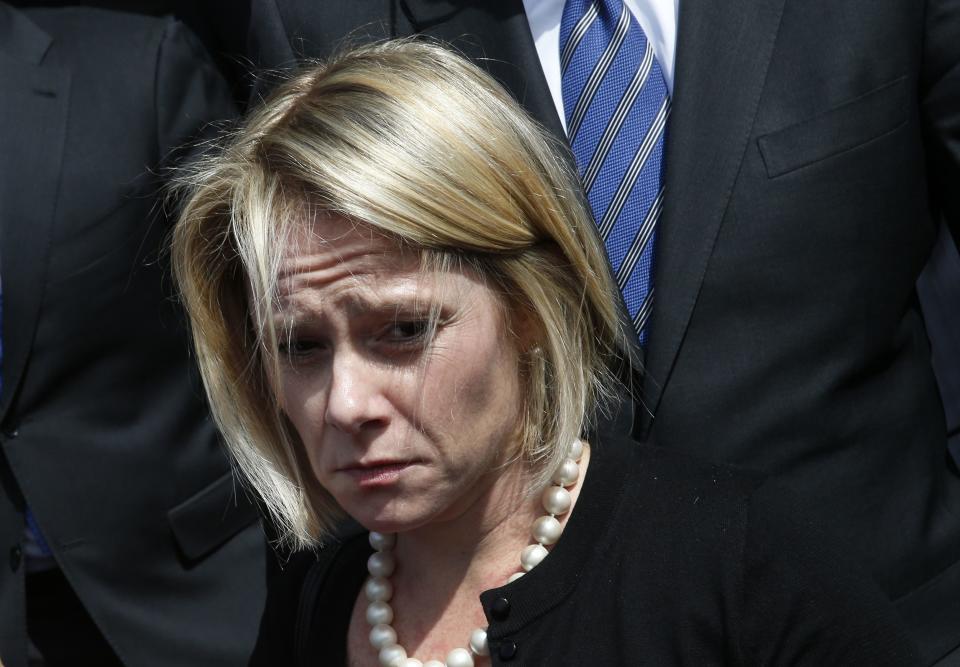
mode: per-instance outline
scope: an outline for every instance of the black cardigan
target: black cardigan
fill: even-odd
[[[701,464],[672,451],[620,439],[595,444],[584,486],[561,539],[540,566],[513,583],[479,595],[490,626],[488,630],[492,665],[845,665],[917,665],[920,659],[886,599],[858,569],[843,559],[835,545],[799,513],[794,498],[761,477],[725,466]],[[293,559],[270,593],[252,665],[345,665],[346,634],[351,612],[366,575],[365,561],[370,553],[365,532],[355,531],[336,544]],[[507,612],[496,616],[491,609],[496,603]]]

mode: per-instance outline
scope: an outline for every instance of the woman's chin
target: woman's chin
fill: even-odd
[[[355,521],[368,530],[385,533],[397,533],[409,531],[429,523],[435,515],[430,509],[406,497],[385,493],[372,493],[346,494],[335,498],[342,509]]]
[[[405,516],[388,513],[373,516],[365,514],[360,517],[354,516],[353,518],[362,526],[368,530],[383,533],[402,533],[417,529],[429,523],[429,518],[421,517]]]
[[[357,522],[368,530],[387,533],[399,533],[413,530],[433,522],[446,512],[448,500],[431,491],[429,485],[412,483],[408,479],[402,482],[368,487],[359,487],[355,485],[342,485],[334,496],[341,508]]]

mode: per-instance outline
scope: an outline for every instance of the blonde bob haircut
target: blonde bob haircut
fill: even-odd
[[[617,307],[619,296],[574,174],[548,137],[490,76],[446,48],[420,40],[397,40],[356,48],[306,69],[283,84],[214,150],[177,180],[183,204],[171,247],[175,276],[191,321],[197,357],[214,417],[240,469],[263,499],[284,540],[296,548],[319,543],[344,514],[315,479],[297,434],[283,414],[274,390],[280,332],[273,322],[281,254],[293,231],[325,214],[343,216],[419,253],[422,266],[463,267],[475,272],[500,296],[506,321],[505,337],[519,346],[521,395],[516,456],[528,462],[538,481],[547,479],[565,455],[569,443],[586,432],[595,413],[618,388],[616,377],[630,350]],[[522,318],[533,342],[520,350],[515,318]]]

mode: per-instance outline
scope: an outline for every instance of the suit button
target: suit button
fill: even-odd
[[[495,620],[501,621],[505,620],[509,615],[511,606],[508,599],[502,597],[495,600],[491,606],[491,613]]]
[[[16,545],[10,549],[9,560],[10,567],[13,572],[17,571],[21,564],[23,559],[23,553],[20,545]]]
[[[7,439],[13,439],[17,438],[19,434],[18,429],[14,427],[15,428],[10,428],[4,429],[3,434]]]
[[[516,656],[518,648],[517,644],[514,641],[506,640],[501,642],[498,649],[498,654],[501,660],[507,661],[511,660]]]

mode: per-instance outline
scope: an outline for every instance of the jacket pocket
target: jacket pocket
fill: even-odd
[[[896,129],[906,122],[908,114],[908,76],[902,76],[837,107],[788,127],[759,137],[757,141],[769,178],[774,178],[852,149]]]
[[[168,511],[168,518],[175,540],[183,555],[189,560],[197,560],[209,554],[259,518],[257,508],[242,490],[237,490],[233,473],[228,472],[190,497]]]

